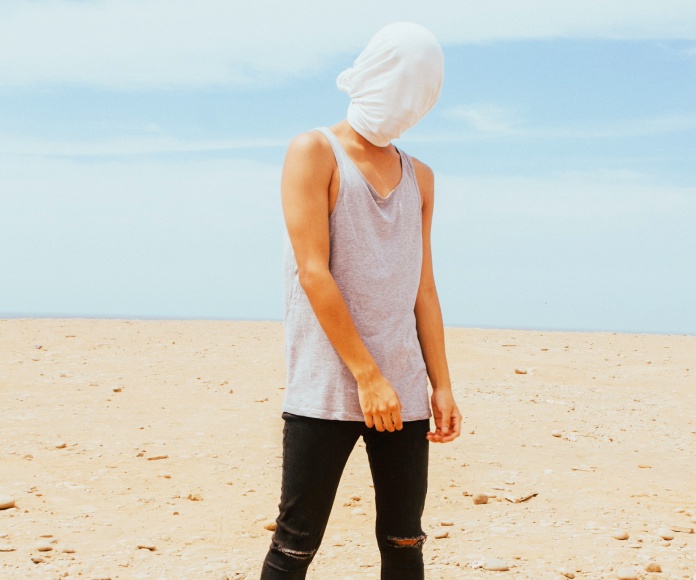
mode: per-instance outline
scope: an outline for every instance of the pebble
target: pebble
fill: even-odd
[[[625,530],[619,529],[614,532],[612,536],[614,539],[621,540],[625,540],[629,539],[629,534]]]
[[[441,524],[439,525],[444,526],[452,526],[455,524],[451,521],[443,521],[439,523]]]
[[[574,572],[573,572],[567,568],[563,567],[558,570],[559,573],[563,576],[570,579],[574,579],[576,577],[575,576]]]
[[[66,448],[67,444],[63,441],[60,441],[55,444],[55,448],[58,449],[62,449]]]
[[[0,510],[8,509],[11,508],[15,507],[15,499],[9,496],[4,495],[0,495]]]
[[[562,436],[562,432],[559,430],[554,430],[551,432],[552,436],[559,438]]]
[[[620,568],[617,572],[617,576],[618,580],[638,580],[638,576],[633,568],[624,567],[626,568]]]
[[[646,565],[645,570],[648,572],[662,573],[662,569],[661,567],[658,563],[654,562],[650,562]]]
[[[70,547],[64,547],[62,550],[63,553],[71,554],[76,552],[75,551],[74,548]]]
[[[528,372],[526,368],[515,368],[514,372],[516,373],[514,374],[524,375]]]
[[[188,495],[187,499],[188,499],[191,501],[202,501],[203,499],[202,495],[198,494],[194,494],[192,493]]]
[[[501,559],[493,558],[486,560],[483,566],[484,570],[495,571],[508,571],[509,567],[507,563]]]
[[[660,527],[656,532],[658,536],[659,536],[663,539],[668,541],[674,539],[674,533],[667,527]]]
[[[31,557],[31,561],[36,564],[42,563],[45,561],[44,558],[36,556],[32,556],[34,557]]]
[[[44,552],[51,551],[53,548],[52,544],[48,542],[40,542],[36,547],[36,549],[40,552]]]
[[[11,552],[15,550],[16,549],[12,546],[8,544],[0,544],[0,552]]]
[[[434,537],[436,539],[444,539],[449,537],[449,532],[447,531],[439,534],[435,534]]]
[[[269,522],[264,525],[264,529],[271,531],[275,531],[277,528],[277,524],[274,520],[273,522]]]
[[[151,551],[156,551],[156,547],[154,544],[150,543],[141,543],[137,544],[137,549],[145,549]]]
[[[484,494],[475,494],[473,497],[473,502],[476,506],[477,505],[487,504],[489,499],[488,495]]]

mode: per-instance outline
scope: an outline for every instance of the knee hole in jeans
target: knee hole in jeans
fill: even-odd
[[[312,558],[315,554],[317,550],[306,551],[302,551],[290,549],[282,546],[273,539],[271,548],[282,554],[295,559],[302,560],[308,559]]]
[[[387,541],[392,547],[397,548],[418,548],[422,547],[426,539],[427,535],[416,536],[418,537],[408,538],[391,536],[387,536]]]

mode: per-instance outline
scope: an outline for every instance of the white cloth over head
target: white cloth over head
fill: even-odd
[[[441,90],[444,74],[444,56],[438,41],[430,31],[418,24],[407,22],[399,22],[388,25],[376,33],[362,53],[356,59],[353,66],[340,74],[337,79],[338,88],[347,93],[351,99],[347,115],[348,122],[357,132],[374,145],[384,147],[418,122],[436,103]]]

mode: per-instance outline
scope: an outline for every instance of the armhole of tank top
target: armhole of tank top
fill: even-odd
[[[419,202],[419,206],[422,211],[423,205],[423,198],[420,189],[416,172],[413,162],[412,158],[405,152],[397,148],[400,154],[402,159],[402,163],[406,163],[406,167],[403,167],[402,171],[408,171],[414,185],[416,193],[417,191]]]
[[[341,163],[339,157],[340,154],[334,142],[337,138],[331,134],[331,136],[326,133],[331,133],[330,129],[326,127],[323,127],[314,129],[318,132],[323,135],[331,147],[338,172],[339,180],[339,185],[334,206],[329,215],[329,221],[333,218],[342,196],[344,183],[344,176],[341,170]]]

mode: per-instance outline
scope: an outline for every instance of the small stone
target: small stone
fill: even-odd
[[[551,433],[553,437],[559,438],[562,437],[562,432],[559,430],[553,430]]]
[[[612,535],[613,538],[619,540],[625,540],[629,539],[629,535],[627,531],[621,529],[617,529]]]
[[[361,501],[361,496],[357,495],[353,495],[349,498],[353,501]]]
[[[45,561],[44,558],[36,556],[32,556],[34,557],[31,557],[31,561],[36,564],[42,563]]]
[[[203,499],[202,495],[196,493],[196,494],[191,493],[186,497],[191,501],[202,501]]]
[[[448,526],[452,526],[455,524],[451,521],[443,521],[439,523],[441,526],[450,527]]]
[[[70,554],[75,553],[75,552],[74,548],[67,546],[62,549],[63,554],[64,553]]]
[[[514,374],[524,375],[528,372],[526,368],[515,368],[514,372],[516,373]]]
[[[436,539],[444,539],[449,537],[449,532],[447,531],[444,532],[439,534],[435,534],[434,537]]]
[[[488,495],[484,494],[475,494],[473,497],[473,502],[476,506],[477,505],[487,504],[489,499]]]
[[[154,544],[150,543],[141,543],[137,544],[137,549],[145,549],[151,551],[156,551],[156,547]]]
[[[36,549],[40,552],[44,552],[51,551],[53,548],[52,544],[48,542],[40,542],[36,547]]]
[[[0,510],[9,509],[15,507],[15,499],[9,496],[4,495],[0,495]]]
[[[120,387],[116,387],[111,390],[115,393],[119,393],[122,392],[122,388]]]
[[[663,572],[661,567],[658,563],[654,562],[649,562],[645,567],[646,572],[652,572],[659,573]]]
[[[8,544],[0,544],[0,552],[11,552],[15,550],[16,549],[12,546]]]
[[[275,531],[277,528],[277,524],[274,520],[273,522],[269,522],[264,525],[264,529],[271,531]]]
[[[491,558],[486,560],[483,566],[484,570],[495,571],[508,571],[509,567],[507,563],[501,559],[495,558]]]
[[[55,444],[55,448],[58,449],[62,449],[66,448],[67,444],[63,441],[60,441]]]
[[[561,575],[565,577],[570,579],[574,579],[575,575],[573,571],[572,571],[567,568],[563,567],[558,570],[558,571]]]
[[[656,532],[658,536],[659,536],[664,540],[669,541],[674,539],[674,533],[667,527],[660,527]]]
[[[633,568],[626,567],[620,568],[617,572],[617,580],[638,580],[638,576]]]

